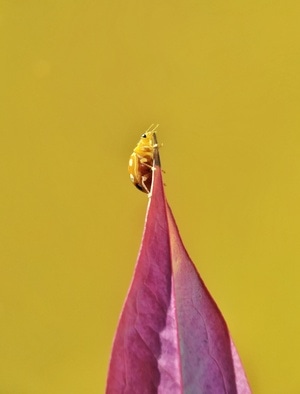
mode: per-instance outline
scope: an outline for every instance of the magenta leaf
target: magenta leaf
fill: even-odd
[[[143,238],[132,282],[121,315],[113,345],[108,375],[106,394],[148,394],[152,393],[171,394],[247,394],[251,392],[237,352],[229,334],[227,326],[216,304],[210,295],[182,243],[174,218],[165,198],[160,166],[155,167],[152,184],[152,195],[149,201]]]

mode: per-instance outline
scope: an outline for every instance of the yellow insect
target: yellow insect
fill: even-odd
[[[151,189],[153,169],[153,162],[154,150],[157,146],[155,135],[155,131],[159,125],[157,125],[151,130],[153,123],[144,134],[142,134],[141,138],[130,157],[129,162],[128,169],[130,178],[133,184],[141,191],[149,194]]]

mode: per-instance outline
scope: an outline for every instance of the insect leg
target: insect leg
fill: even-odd
[[[146,191],[148,195],[150,192],[145,183],[145,182],[148,178],[148,176],[142,176],[142,177],[141,181],[142,185]]]
[[[147,167],[152,169],[153,167],[153,166],[148,164],[147,161],[147,159],[145,158],[141,158],[140,161],[140,163]]]

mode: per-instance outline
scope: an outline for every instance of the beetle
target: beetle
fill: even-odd
[[[150,193],[151,186],[152,182],[152,174],[154,169],[153,164],[154,150],[157,146],[155,136],[155,131],[159,125],[157,124],[153,129],[153,123],[142,135],[137,145],[134,149],[130,157],[129,161],[128,170],[130,178],[132,182],[139,190],[148,194]]]

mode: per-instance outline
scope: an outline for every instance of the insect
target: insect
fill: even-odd
[[[153,124],[152,124],[145,133],[143,133],[137,145],[134,149],[130,157],[129,162],[128,169],[130,178],[133,184],[141,191],[149,194],[151,189],[153,169],[154,169],[153,164],[154,148],[158,147],[157,146],[155,136],[155,131],[159,125],[156,125],[152,130]]]

